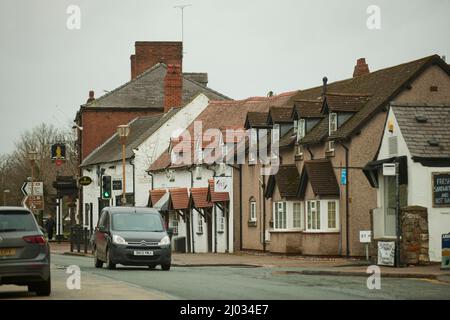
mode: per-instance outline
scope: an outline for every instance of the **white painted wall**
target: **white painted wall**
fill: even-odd
[[[450,167],[425,167],[411,159],[411,155],[409,151],[406,143],[403,137],[392,109],[390,109],[387,124],[391,119],[394,123],[394,132],[391,134],[386,126],[381,145],[378,160],[392,157],[388,151],[388,137],[398,135],[398,156],[406,155],[408,159],[408,205],[416,205],[426,207],[428,211],[429,237],[429,256],[431,261],[441,261],[441,235],[450,232],[450,208],[432,208],[432,172],[450,172]],[[380,185],[377,191],[378,208],[383,208],[383,192],[384,188],[382,176],[379,176]],[[379,211],[383,214],[383,210]]]
[[[135,151],[135,159],[133,160],[135,165],[135,200],[136,206],[146,206],[148,202],[149,191],[151,188],[151,178],[146,172],[150,166],[169,146],[171,135],[177,130],[185,130],[198,115],[206,108],[209,103],[208,97],[203,94],[199,94],[188,104],[172,117],[141,144]],[[93,182],[89,186],[83,187],[83,214],[86,203],[93,203],[93,219],[95,227],[98,220],[98,198],[100,195],[100,183],[97,174],[97,165],[83,168],[83,174],[92,178]],[[102,163],[100,167],[106,169],[104,175],[111,175],[113,180],[122,178],[122,167],[121,162]],[[127,193],[133,192],[133,167],[130,163],[130,159],[126,161],[126,174],[127,184],[126,189]],[[121,190],[113,191],[113,199],[122,192]],[[111,200],[111,205],[115,206],[115,200]],[[115,169],[109,169],[110,166],[116,166]]]

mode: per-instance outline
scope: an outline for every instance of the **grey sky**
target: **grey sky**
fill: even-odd
[[[185,10],[184,71],[209,72],[209,87],[236,99],[265,94],[271,90],[277,93],[319,85],[324,74],[330,82],[351,77],[356,59],[365,56],[371,71],[436,53],[450,58],[450,44],[448,40],[450,28],[450,0],[397,1],[361,0],[346,1],[242,0],[185,0],[181,1],[159,0],[40,0],[0,0],[0,37],[1,41],[0,106],[0,153],[11,152],[21,132],[42,122],[53,123],[59,126],[69,125],[80,105],[86,101],[89,89],[95,90],[97,98],[105,90],[111,90],[130,79],[130,55],[134,50],[134,40],[181,40],[181,13],[172,6],[184,3],[193,4]],[[67,8],[71,3],[81,7],[81,30],[66,29]],[[372,4],[381,7],[381,30],[370,30],[366,27],[367,7]]]

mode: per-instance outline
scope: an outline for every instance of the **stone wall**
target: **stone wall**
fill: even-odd
[[[401,213],[402,232],[401,251],[403,264],[411,265],[426,264],[429,262],[429,244],[428,221],[428,217],[427,208],[418,206],[410,206],[402,208]]]
[[[423,265],[429,263],[429,244],[428,221],[428,215],[427,208],[419,206],[410,206],[401,208],[401,224],[402,228],[401,251],[401,261],[403,266],[410,265]],[[377,264],[378,255],[378,242],[383,241],[395,241],[395,238],[389,237],[391,238],[380,238],[373,240],[370,245],[370,251],[371,261],[373,264]],[[373,216],[370,220],[373,221]],[[371,209],[371,216],[373,213]],[[372,227],[372,234],[373,232],[373,225]]]

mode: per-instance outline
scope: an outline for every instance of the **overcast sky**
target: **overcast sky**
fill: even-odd
[[[172,6],[187,3],[193,5],[185,9],[185,36],[183,69],[187,72],[209,72],[209,87],[236,99],[252,96],[264,96],[271,90],[277,93],[320,85],[322,77],[326,75],[330,82],[351,77],[357,57],[365,57],[371,71],[434,54],[450,56],[449,26],[450,0],[382,1],[377,0],[327,1],[271,0],[185,0],[181,1],[161,0],[39,0],[0,0],[0,38],[1,42],[0,105],[0,153],[11,152],[21,132],[42,122],[52,123],[58,126],[69,126],[81,104],[86,101],[89,90],[94,90],[97,98],[107,90],[112,90],[130,79],[130,65],[129,56],[134,52],[134,41],[181,40],[181,12]],[[69,16],[66,12],[69,5],[78,5],[81,11],[81,25],[79,30],[69,30],[66,25]],[[366,11],[371,4],[380,7],[380,29],[368,29],[366,22],[370,15]]]

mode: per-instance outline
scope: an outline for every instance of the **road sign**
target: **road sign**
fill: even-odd
[[[44,198],[43,196],[35,195],[37,196],[33,196],[33,198],[30,196],[25,196],[22,202],[22,204],[25,208],[26,207],[31,210],[31,209],[38,210],[43,210],[44,208]],[[33,204],[33,208],[32,206]]]
[[[360,242],[363,243],[370,243],[371,241],[371,231],[361,230],[360,233]]]
[[[43,186],[43,182],[33,182],[33,195],[42,196],[44,195]],[[25,182],[22,186],[21,190],[25,196],[30,195],[31,195],[31,182]]]

